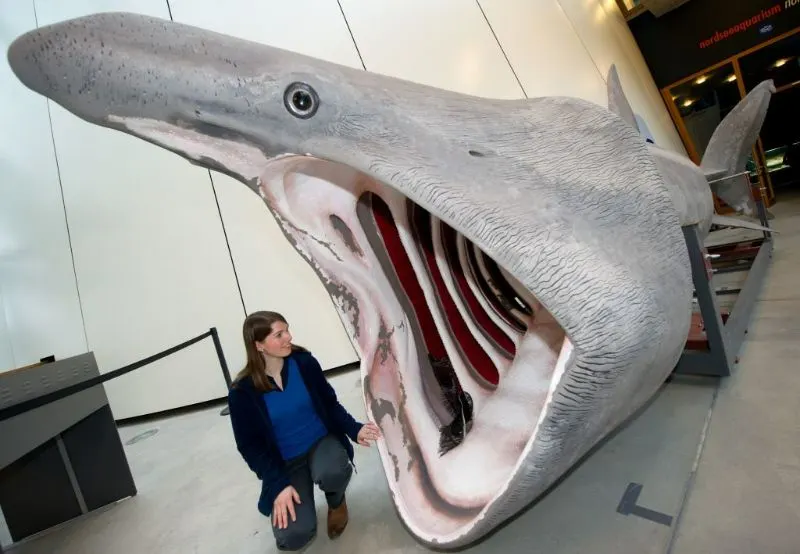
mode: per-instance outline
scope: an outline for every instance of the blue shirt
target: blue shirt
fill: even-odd
[[[286,358],[287,368],[282,372],[284,390],[278,389],[264,393],[263,397],[271,420],[280,451],[284,460],[288,460],[306,453],[315,443],[326,435],[328,431],[316,412],[307,389],[294,359]]]

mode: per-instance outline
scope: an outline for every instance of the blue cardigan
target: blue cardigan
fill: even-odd
[[[263,483],[258,505],[259,512],[270,517],[275,497],[290,484],[289,477],[274,434],[262,392],[256,389],[249,376],[231,384],[228,397],[230,419],[237,448],[246,463]],[[358,434],[363,424],[356,421],[339,402],[334,390],[326,378],[318,361],[308,351],[294,351],[290,356],[295,360],[316,411],[330,434],[336,437],[343,445],[352,464],[354,456],[354,450],[350,440],[356,442]]]

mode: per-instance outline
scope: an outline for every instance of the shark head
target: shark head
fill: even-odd
[[[657,166],[638,132],[607,108],[569,97],[499,100],[470,96],[358,70],[201,29],[134,14],[103,13],[43,27],[19,37],[7,52],[12,69],[24,84],[87,121],[140,137],[202,166],[231,175],[261,196],[291,243],[319,275],[359,353],[366,411],[384,431],[378,448],[392,498],[408,530],[423,543],[444,548],[462,546],[479,539],[534,500],[656,392],[681,355],[691,321],[692,283],[679,214]]]
[[[111,13],[77,19],[36,30],[17,39],[9,48],[8,59],[19,79],[29,88],[46,96],[87,121],[127,132],[173,151],[193,161],[241,178],[254,178],[251,156],[270,158],[280,154],[312,151],[326,135],[322,130],[332,128],[339,140],[352,140],[358,125],[378,124],[391,110],[360,111],[359,104],[382,93],[375,82],[364,78],[363,72],[332,64],[321,64],[296,54],[165,21],[128,14]]]

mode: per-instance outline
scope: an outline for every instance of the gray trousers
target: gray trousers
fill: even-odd
[[[296,521],[292,521],[289,514],[287,527],[282,529],[272,526],[278,549],[288,551],[301,549],[315,538],[317,529],[317,518],[314,494],[315,483],[324,493],[329,508],[336,508],[344,501],[346,489],[352,476],[352,467],[346,451],[335,437],[328,435],[322,439],[306,454],[288,461],[289,476],[290,482],[300,496],[301,504],[295,504]]]

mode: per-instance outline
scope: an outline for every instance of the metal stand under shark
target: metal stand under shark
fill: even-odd
[[[760,115],[774,86],[760,84],[720,126],[732,127],[713,139],[704,168],[645,141],[612,69],[608,108],[578,98],[552,97],[510,100],[475,97],[363,71],[182,24],[136,14],[102,13],[35,29],[14,40],[7,53],[12,70],[25,85],[87,121],[139,137],[202,166],[234,177],[260,196],[294,248],[319,276],[360,356],[363,394],[368,414],[383,430],[378,449],[392,501],[407,530],[422,544],[451,549],[475,543],[537,499],[597,444],[654,396],[682,357],[691,323],[693,283],[684,227],[695,226],[704,238],[714,219],[709,180],[728,178]],[[736,210],[750,209],[728,181],[718,192]]]
[[[745,338],[754,307],[772,258],[774,242],[762,196],[760,192],[752,197],[758,209],[760,222],[764,229],[760,232],[751,231],[744,237],[716,240],[715,235],[725,235],[729,229],[722,226],[703,241],[696,226],[683,227],[692,266],[693,281],[695,286],[696,308],[686,350],[675,370],[676,374],[688,374],[724,377],[731,375],[733,368],[738,362],[738,354]],[[738,283],[734,286],[720,285],[721,278],[734,275]],[[739,176],[744,187],[750,187],[749,173],[745,172]],[[734,300],[724,304],[719,299]]]

